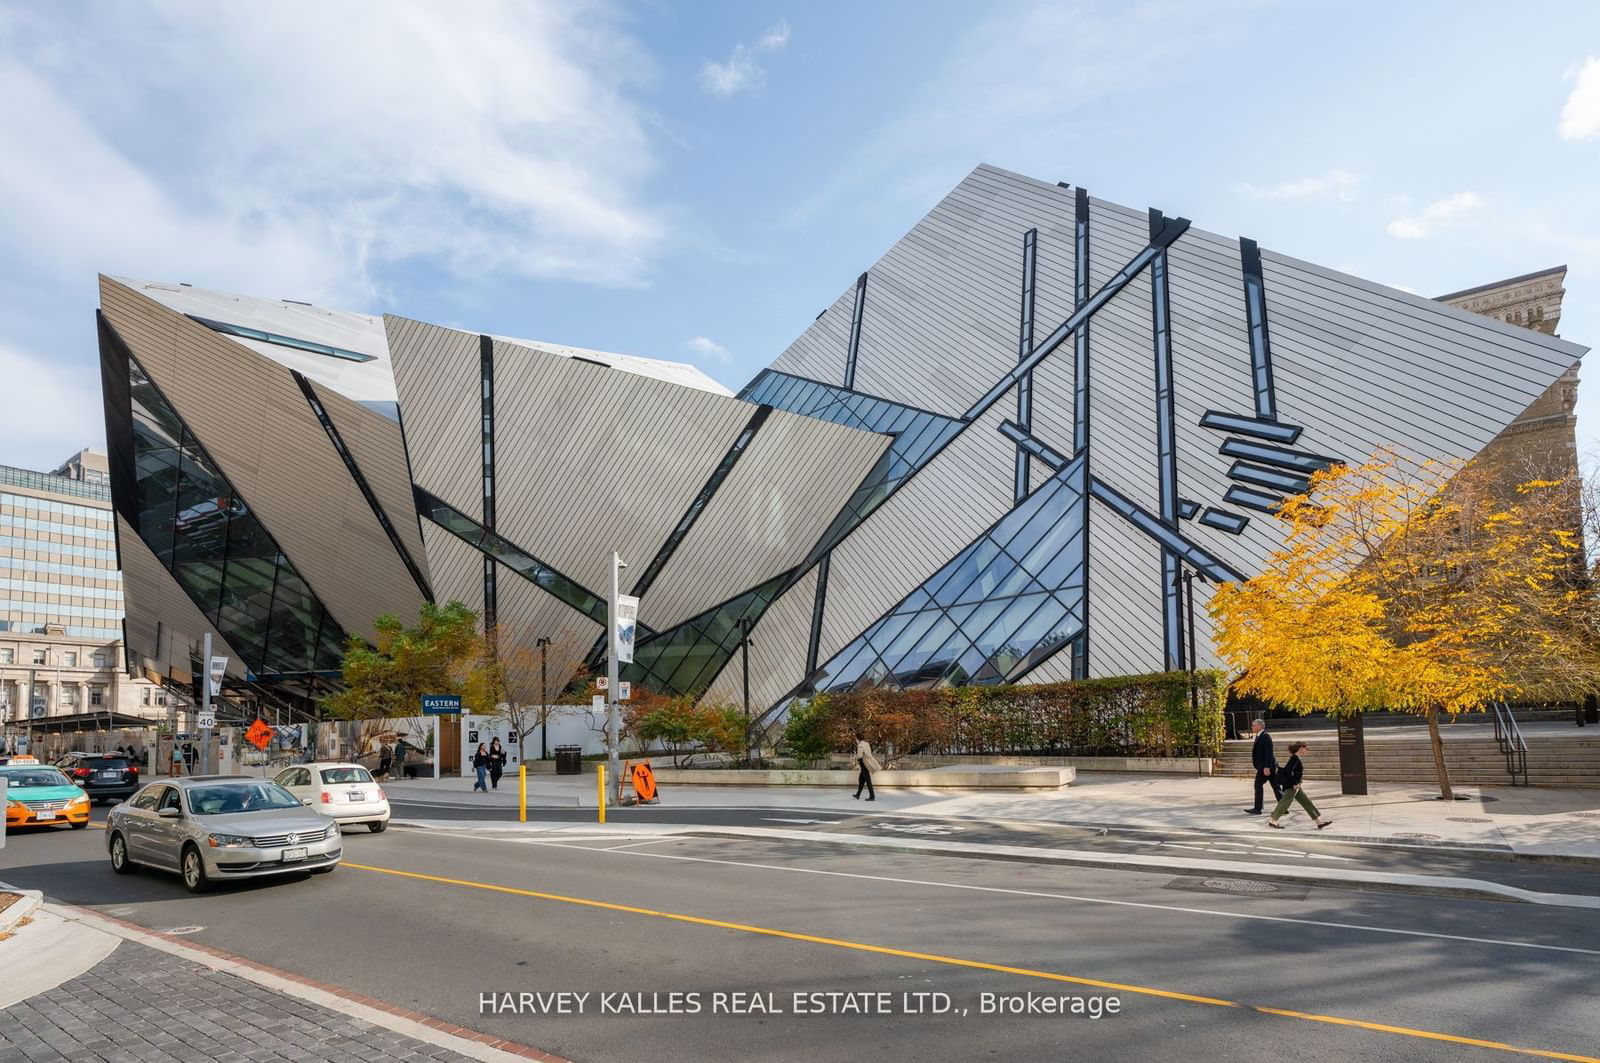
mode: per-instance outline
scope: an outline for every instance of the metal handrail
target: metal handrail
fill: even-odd
[[[1522,785],[1529,785],[1527,766],[1528,747],[1508,704],[1495,701],[1492,705],[1495,738],[1506,760],[1508,772],[1515,786],[1520,775]]]

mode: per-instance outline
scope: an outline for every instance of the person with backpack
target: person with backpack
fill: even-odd
[[[1332,821],[1323,817],[1314,804],[1304,792],[1302,786],[1304,768],[1299,756],[1300,752],[1308,748],[1308,744],[1302,740],[1289,743],[1288,750],[1290,756],[1288,762],[1278,770],[1278,781],[1283,787],[1282,795],[1271,813],[1268,823],[1271,828],[1284,829],[1279,821],[1293,802],[1298,801],[1308,815],[1312,817],[1318,830],[1331,825]]]

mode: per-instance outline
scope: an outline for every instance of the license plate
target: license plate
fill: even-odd
[[[283,850],[281,857],[282,862],[298,862],[306,859],[308,854],[307,848],[303,847],[289,848]]]
[[[49,821],[54,820],[58,817],[54,811],[40,811],[35,813],[34,818],[39,821]]]
[[[101,771],[98,777],[103,781],[119,781],[121,773],[115,770]]]
[[[360,802],[365,800],[365,795],[364,791],[347,791],[347,799],[351,802]]]

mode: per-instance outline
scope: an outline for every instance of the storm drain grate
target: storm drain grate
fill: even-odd
[[[1210,878],[1202,880],[1201,885],[1209,889],[1238,893],[1257,893],[1278,892],[1278,887],[1272,884],[1255,880],[1220,878]]]
[[[1493,823],[1492,819],[1484,817],[1470,817],[1463,816],[1459,817],[1447,817],[1448,821],[1463,823]]]
[[[1393,837],[1406,839],[1427,841],[1442,840],[1442,836],[1430,833],[1414,832],[1401,832],[1393,835]]]

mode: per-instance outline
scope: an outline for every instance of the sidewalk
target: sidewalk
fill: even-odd
[[[975,792],[881,788],[873,805],[851,800],[852,788],[706,786],[662,786],[660,804],[640,811],[669,820],[674,808],[753,808],[934,816],[1167,830],[1192,830],[1264,837],[1281,835],[1267,827],[1266,817],[1243,814],[1252,797],[1249,779],[1082,772],[1072,786],[1058,791]],[[1410,784],[1373,784],[1366,796],[1341,796],[1337,783],[1312,782],[1306,792],[1335,824],[1318,837],[1402,845],[1482,848],[1520,856],[1600,860],[1600,790],[1473,786],[1457,789],[1471,799],[1440,802],[1429,779]],[[483,809],[498,818],[518,805],[514,776],[489,794],[472,793],[470,778],[385,783],[391,801]],[[595,808],[595,775],[529,778],[528,799],[532,807]],[[1291,834],[1313,834],[1299,806],[1284,822]]]
[[[532,1059],[563,1063],[555,1057],[189,943],[184,943],[83,909],[48,904],[0,946],[0,970],[27,975],[27,985],[4,999],[0,1019],[0,1059],[22,1063],[188,1063],[199,1060],[239,1063],[270,1060],[364,1062],[376,1059],[501,1063]]]

